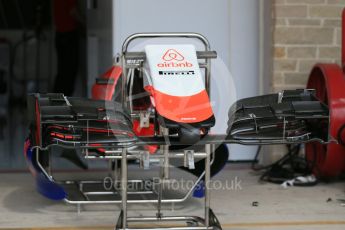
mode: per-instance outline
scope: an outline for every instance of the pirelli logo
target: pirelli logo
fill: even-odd
[[[195,71],[159,71],[159,75],[195,75]]]

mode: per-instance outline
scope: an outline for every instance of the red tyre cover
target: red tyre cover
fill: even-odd
[[[345,123],[345,78],[341,68],[335,64],[318,64],[313,68],[308,81],[307,88],[312,89],[316,89],[316,94],[317,98],[325,103],[329,105],[329,113],[330,117],[329,128],[329,132],[330,138],[337,138],[339,130]],[[323,145],[319,143],[310,143],[306,144],[306,156],[309,162],[314,165],[314,173],[319,177],[326,178],[330,178],[338,176],[345,170],[345,147],[339,144],[333,142],[327,145]]]

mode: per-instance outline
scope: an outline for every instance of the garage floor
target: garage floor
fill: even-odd
[[[229,190],[212,190],[211,206],[221,222],[224,229],[281,229],[285,230],[296,229],[345,229],[345,210],[336,199],[345,199],[345,183],[320,184],[314,187],[301,188],[295,187],[284,189],[278,185],[258,183],[258,176],[249,170],[247,166],[228,165],[226,169],[214,179],[228,185]],[[31,175],[23,173],[0,174],[0,228],[33,229],[112,229],[119,214],[119,206],[115,205],[83,206],[81,214],[77,213],[76,207],[67,205],[61,202],[55,202],[45,199],[36,193]],[[168,206],[164,207],[166,214],[197,213],[201,214],[202,200],[191,198],[182,205]],[[149,213],[154,213],[154,205],[146,205],[142,206],[130,206],[130,214]],[[251,205],[254,201],[258,202],[258,206]],[[131,173],[136,173],[133,168]]]

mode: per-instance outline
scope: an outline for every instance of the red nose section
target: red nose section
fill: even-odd
[[[114,96],[115,87],[122,73],[122,68],[118,66],[113,66],[101,76],[96,83],[96,84],[93,85],[92,90],[92,98],[96,100],[104,100],[108,101],[112,100],[113,94]]]
[[[209,97],[206,90],[194,95],[188,96],[174,96],[166,94],[154,89],[153,87],[146,87],[145,89],[150,92],[154,99],[154,103],[156,107],[157,112],[162,116],[176,122],[181,123],[196,123],[204,121],[208,119],[213,116],[213,112]]]

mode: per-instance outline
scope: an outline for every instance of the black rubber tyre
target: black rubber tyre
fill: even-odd
[[[180,127],[178,134],[179,134],[180,142],[187,145],[191,145],[196,143],[201,140],[200,139],[201,135],[200,134],[200,129],[192,127],[190,128]]]

